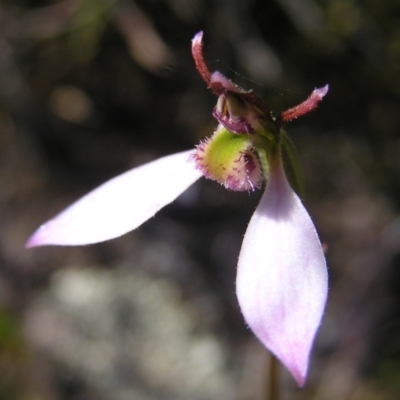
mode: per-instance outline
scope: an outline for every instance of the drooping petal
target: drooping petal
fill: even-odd
[[[312,343],[321,320],[327,296],[327,269],[322,247],[311,219],[298,197],[289,185],[280,161],[271,166],[270,177],[264,194],[249,224],[242,246],[238,262],[237,285],[237,294],[241,310],[248,325],[263,344],[286,366],[301,387],[305,382]]]
[[[167,156],[133,169],[108,181],[79,200],[54,218],[43,225],[34,233],[28,241],[26,246],[31,247],[45,245],[81,245],[95,243],[118,237],[136,228],[151,217],[163,207],[171,202],[199,178],[201,174],[189,160],[189,156],[192,150]]]

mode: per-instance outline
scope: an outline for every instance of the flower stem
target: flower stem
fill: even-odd
[[[271,358],[269,374],[269,384],[267,389],[266,400],[280,400],[281,398],[280,383],[279,374],[279,370],[280,366],[279,362],[275,356],[271,354]]]

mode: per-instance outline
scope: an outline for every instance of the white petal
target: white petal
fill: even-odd
[[[73,204],[57,216],[40,227],[27,242],[27,247],[46,245],[80,245],[100,242],[120,236],[136,228],[151,217],[163,207],[171,202],[199,178],[201,174],[189,160],[191,150],[167,156],[131,170],[108,181]]]
[[[310,352],[314,338],[322,317],[327,295],[327,270],[324,254],[314,226],[301,201],[288,184],[281,165],[273,168],[265,192],[249,224],[243,243],[238,263],[237,286],[237,294],[241,310],[248,325],[260,340],[289,370],[299,385],[303,385],[306,377]]]

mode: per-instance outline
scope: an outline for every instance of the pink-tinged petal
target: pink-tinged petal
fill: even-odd
[[[81,245],[95,243],[118,237],[136,228],[151,217],[163,207],[171,202],[183,192],[202,175],[188,159],[192,150],[167,156],[133,169],[108,181],[73,204],[57,216],[40,227],[27,242],[26,246],[31,247],[45,245]]]
[[[238,262],[237,287],[237,294],[241,310],[248,325],[263,344],[286,366],[300,386],[304,384],[307,372],[310,352],[315,335],[321,320],[327,297],[328,283],[326,263],[320,241],[310,217],[298,197],[289,185],[280,162],[271,166],[270,177],[264,194],[249,224],[243,243]]]

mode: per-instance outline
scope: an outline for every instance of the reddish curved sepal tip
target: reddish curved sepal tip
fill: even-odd
[[[328,84],[323,87],[315,89],[306,100],[298,105],[283,112],[279,115],[278,120],[282,122],[282,123],[286,123],[291,121],[308,113],[316,109],[318,105],[322,100],[327,93],[329,89],[329,85]]]
[[[317,94],[315,95],[320,97],[320,100],[328,93],[329,89],[329,84],[324,85],[326,86],[319,88],[317,88],[313,91]]]
[[[206,83],[209,88],[210,86],[211,74],[204,60],[203,51],[203,46],[202,44],[203,32],[201,31],[196,34],[192,40],[192,55],[195,62],[196,67],[202,78]]]

